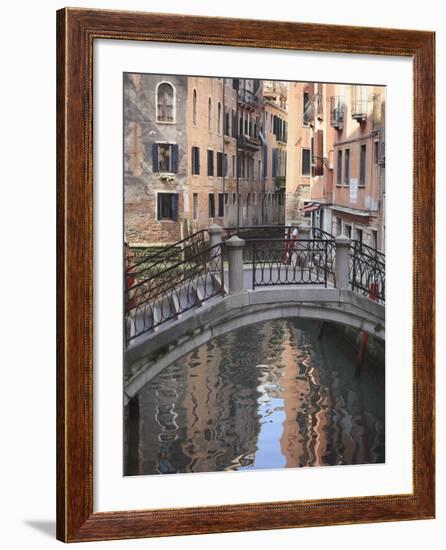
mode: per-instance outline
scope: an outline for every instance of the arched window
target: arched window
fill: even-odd
[[[160,82],[157,87],[157,122],[174,122],[175,118],[175,92],[174,88],[171,83],[165,82]]]
[[[194,88],[193,93],[193,124],[196,125],[197,123],[197,92]]]
[[[219,101],[218,106],[218,118],[217,123],[218,133],[221,133],[221,123],[222,115],[221,104]]]
[[[208,130],[211,131],[211,124],[212,106],[212,101],[210,97],[209,96],[208,105]]]

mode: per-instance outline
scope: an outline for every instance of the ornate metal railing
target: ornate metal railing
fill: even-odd
[[[359,241],[353,240],[350,247],[350,282],[352,290],[369,297],[373,301],[385,302],[385,255],[377,250],[366,245]]]
[[[139,253],[139,259],[135,262],[131,262],[126,267],[126,271],[131,273],[139,280],[146,279],[150,276],[154,276],[168,268],[168,267],[195,255],[208,246],[208,233],[207,229],[203,229],[171,245],[164,247],[153,253],[149,251]]]
[[[125,336],[127,345],[140,335],[153,330],[161,324],[173,319],[213,297],[220,294],[224,294],[224,275],[221,243],[200,251],[157,272],[149,272],[148,277],[137,280],[125,289]]]
[[[320,284],[327,287],[330,275],[329,252],[331,241],[325,240],[319,240],[265,239],[255,240],[250,241],[252,252],[252,285],[253,289],[259,286]]]
[[[332,234],[317,227],[313,226],[311,229],[312,238],[314,239],[329,240],[333,240],[333,242],[335,238]]]

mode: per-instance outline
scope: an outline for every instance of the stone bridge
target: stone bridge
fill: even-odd
[[[161,325],[158,330],[138,338],[125,354],[126,374],[125,392],[127,399],[132,397],[142,386],[174,361],[214,338],[251,324],[281,318],[300,318],[335,322],[365,331],[380,339],[385,339],[385,306],[355,292],[347,289],[313,287],[309,285],[304,287],[263,287],[215,298],[207,302],[200,307],[182,315],[180,319]]]
[[[161,280],[161,286],[152,285],[150,297],[145,298],[144,284],[137,283],[134,288],[143,288],[142,310],[134,309],[133,316],[129,313],[128,320],[135,330],[125,352],[125,398],[130,399],[146,383],[173,362],[214,338],[248,325],[280,318],[299,318],[338,323],[364,331],[380,339],[385,340],[384,271],[384,259],[376,260],[374,252],[360,249],[344,236],[329,240],[309,239],[306,234],[290,248],[284,247],[290,242],[276,239],[264,239],[250,245],[251,260],[245,262],[243,252],[246,242],[236,236],[221,242],[221,227],[210,228],[211,246],[197,256],[193,262],[189,260],[169,266],[155,276],[155,281]],[[184,265],[188,266],[187,276],[176,270]],[[355,277],[355,265],[361,266],[358,272],[360,277]],[[141,321],[143,326],[139,333],[135,328]],[[382,281],[379,289],[371,281]],[[291,252],[284,259],[283,250]],[[167,307],[167,317],[161,318]],[[167,290],[163,285],[167,277]],[[224,261],[224,249],[228,257]]]

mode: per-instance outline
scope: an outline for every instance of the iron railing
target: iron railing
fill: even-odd
[[[359,122],[363,121],[367,119],[368,111],[368,100],[364,99],[353,99],[351,103],[351,116]]]
[[[224,275],[222,255],[222,246],[220,243],[208,248],[155,273],[150,271],[149,276],[138,280],[126,288],[125,295],[125,336],[127,345],[140,335],[153,330],[161,324],[173,319],[213,297],[224,293]]]
[[[327,286],[329,281],[330,269],[328,264],[330,241],[326,240],[296,240],[295,239],[259,239],[250,241],[252,253],[252,285],[253,289],[260,286],[291,285],[303,285],[310,284]]]
[[[352,290],[369,297],[371,300],[385,303],[385,255],[375,249],[368,246],[357,240],[352,240],[350,248],[350,282]]]
[[[320,257],[316,250],[314,256],[314,262],[320,264],[323,268],[327,270],[328,276],[328,281],[334,285],[336,285],[335,268],[335,237],[331,234],[317,227],[311,227],[311,233],[312,237],[317,243],[317,240],[323,240],[327,242],[327,257]]]
[[[188,257],[193,256],[208,246],[208,233],[207,229],[202,229],[171,245],[166,246],[158,250],[154,253],[148,249],[138,254],[138,261],[129,263],[126,267],[126,273],[130,273],[139,280],[155,275],[165,270],[170,266],[188,258]]]
[[[252,107],[257,108],[259,104],[259,100],[255,93],[247,89],[243,88],[241,89],[240,89],[238,93],[239,101],[248,105]]]

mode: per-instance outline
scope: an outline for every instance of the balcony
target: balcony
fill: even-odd
[[[323,98],[322,94],[314,93],[311,98],[305,105],[304,110],[304,123],[313,127],[315,119],[322,120],[324,115],[323,102]]]
[[[344,125],[345,107],[344,98],[340,96],[334,96],[330,98],[330,122],[331,126],[338,130],[342,130]]]
[[[260,140],[257,138],[249,136],[249,135],[244,134],[240,136],[239,136],[237,140],[237,144],[238,148],[243,149],[250,151],[258,151],[260,147]]]
[[[247,89],[244,88],[239,90],[238,94],[238,98],[239,102],[240,103],[244,105],[253,109],[257,109],[259,105],[259,101],[257,96],[251,91]]]
[[[351,113],[353,119],[360,123],[366,121],[368,112],[368,101],[364,99],[357,100],[352,100],[352,108]]]

